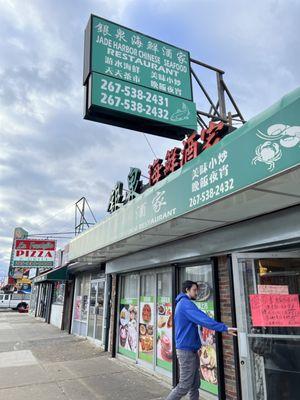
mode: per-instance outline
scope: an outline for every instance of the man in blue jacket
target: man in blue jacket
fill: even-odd
[[[176,306],[174,319],[175,323],[176,351],[179,364],[180,379],[178,384],[170,393],[166,400],[179,400],[188,393],[191,400],[199,400],[200,375],[199,374],[199,357],[198,352],[201,346],[199,334],[198,325],[220,332],[226,332],[232,335],[236,335],[236,328],[228,328],[225,324],[220,323],[209,317],[196,306],[192,300],[196,300],[198,293],[198,286],[196,282],[190,281],[185,281],[182,285],[182,292],[176,297]]]

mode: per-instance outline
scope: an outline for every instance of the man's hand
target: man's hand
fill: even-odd
[[[233,336],[237,336],[237,328],[229,327],[228,330],[228,334],[232,335]]]

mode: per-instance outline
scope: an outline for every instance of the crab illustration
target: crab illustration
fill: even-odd
[[[273,143],[270,141],[266,141],[266,142],[258,146],[255,151],[256,155],[256,157],[252,159],[252,164],[256,164],[258,161],[264,163],[268,165],[268,170],[272,171],[273,170],[275,166],[275,162],[281,159],[282,155],[282,153],[280,147],[277,143]]]
[[[291,126],[293,127],[289,127],[285,130],[285,134],[283,138],[281,138],[280,143],[283,147],[289,148],[294,147],[298,144],[300,143],[300,127],[298,126]]]
[[[261,139],[274,141],[279,140],[281,146],[286,147],[284,148],[289,148],[297,146],[300,142],[300,126],[291,126],[283,124],[274,124],[269,126],[266,133],[262,132],[263,131],[258,130],[257,136],[261,138]]]

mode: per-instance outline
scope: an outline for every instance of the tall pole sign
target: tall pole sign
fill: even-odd
[[[92,15],[85,31],[85,47],[83,83],[86,89],[85,106],[85,118],[87,119],[174,139],[183,139],[186,134],[194,132],[197,128],[196,107],[193,101],[191,80],[189,52],[96,16]]]
[[[14,231],[14,235],[13,240],[11,254],[9,266],[8,275],[9,277],[13,277],[15,272],[13,266],[13,262],[15,245],[15,241],[18,239],[26,239],[28,236],[28,232],[22,228],[20,227],[16,227]]]

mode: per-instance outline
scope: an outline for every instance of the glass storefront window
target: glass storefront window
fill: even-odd
[[[216,342],[215,331],[212,331],[204,327],[200,327],[199,330],[202,345],[200,355],[200,369],[201,389],[213,394],[218,395],[217,361]],[[206,264],[208,265],[189,266],[181,269],[181,283],[187,280],[198,282],[198,297],[195,303],[199,309],[200,309],[212,318],[215,318],[214,299],[214,295],[213,290],[214,286],[213,281],[212,264]]]
[[[89,275],[81,275],[83,276],[78,276],[78,278],[76,278],[76,287],[75,300],[74,315],[74,319],[79,321],[86,322],[87,320],[88,303],[89,291],[89,285],[90,279]]]
[[[141,363],[146,367],[154,370],[157,369],[166,376],[171,377],[173,352],[172,345],[172,275],[170,269],[161,269],[160,272],[148,271],[143,273],[121,276],[119,327],[119,339],[118,352]]]
[[[61,305],[63,305],[64,301],[65,285],[64,283],[60,282],[55,282],[53,290],[53,293],[52,304]]]
[[[140,359],[152,364],[153,362],[154,333],[155,303],[154,305],[155,297],[156,285],[155,278],[155,274],[149,273],[150,274],[141,275],[140,305],[140,313],[139,336],[139,359]]]
[[[173,294],[172,281],[172,271],[169,267],[160,269],[125,275],[121,277],[119,312],[119,323],[118,352],[134,360],[145,367],[154,370],[170,378],[172,378],[174,349],[172,339],[173,319],[172,298]],[[199,296],[196,303],[198,307],[214,318],[213,274],[211,265],[188,266],[180,269],[181,274],[180,281],[190,279],[198,282],[200,287]],[[202,371],[201,380],[202,388],[214,394],[218,394],[217,375],[216,345],[214,332],[202,328],[201,333],[204,352],[201,362]],[[139,321],[138,329],[135,327]],[[131,341],[135,346],[130,345]]]
[[[123,276],[121,279],[120,310],[119,317],[119,339],[118,352],[126,356],[135,360],[136,358],[138,343],[138,299],[139,277],[137,274]]]
[[[171,284],[172,280],[172,276],[170,272],[157,273],[157,293],[156,322],[157,330],[156,334],[157,340],[157,348],[156,365],[161,368],[172,373],[172,360],[173,356],[172,339],[172,325],[173,321],[172,312],[172,288]]]
[[[300,310],[299,305],[300,283],[300,259],[295,258],[285,259],[276,258],[264,259],[246,260],[242,262],[246,308],[246,325],[250,352],[255,400],[261,400],[270,399],[275,400],[284,399],[295,400],[300,398],[300,386],[299,382],[300,370]]]
[[[81,310],[81,320],[86,322],[87,321],[88,309],[88,304],[89,290],[90,276],[88,276],[84,275],[82,281],[82,291]]]

